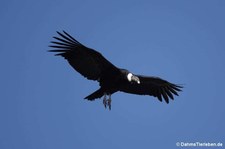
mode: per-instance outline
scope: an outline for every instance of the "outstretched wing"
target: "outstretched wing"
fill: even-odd
[[[181,91],[182,86],[177,85],[169,82],[160,78],[156,77],[148,77],[144,76],[136,75],[140,80],[140,84],[134,83],[128,83],[123,86],[120,91],[122,91],[128,93],[143,95],[148,95],[156,97],[161,101],[162,101],[162,96],[166,102],[167,103],[169,103],[169,99],[174,99],[173,95],[177,95],[178,97],[178,91]]]
[[[49,50],[49,52],[57,52],[56,56],[60,56],[64,57],[75,70],[88,79],[93,80],[98,80],[101,76],[102,72],[106,71],[110,69],[117,69],[116,67],[105,58],[103,57],[101,53],[98,52],[83,45],[76,40],[70,35],[64,31],[62,32],[64,33],[56,32],[58,33],[60,37],[52,37],[57,40],[50,43],[54,44],[49,46],[56,49],[54,50]]]

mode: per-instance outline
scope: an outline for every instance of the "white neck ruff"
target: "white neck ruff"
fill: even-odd
[[[132,75],[132,73],[128,73],[127,78],[130,83],[132,80],[133,73]]]

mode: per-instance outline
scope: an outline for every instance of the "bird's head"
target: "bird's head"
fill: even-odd
[[[127,79],[129,82],[133,82],[139,84],[140,84],[140,79],[136,76],[129,72],[127,75]]]

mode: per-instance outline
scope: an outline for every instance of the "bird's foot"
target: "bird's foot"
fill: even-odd
[[[110,97],[107,99],[106,100],[106,96],[104,96],[103,100],[103,104],[106,109],[108,106],[109,110],[111,110],[111,101],[112,101]]]

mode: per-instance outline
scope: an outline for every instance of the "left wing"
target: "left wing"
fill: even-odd
[[[162,102],[162,96],[166,102],[167,103],[169,103],[169,99],[174,99],[173,95],[179,96],[177,92],[180,91],[181,91],[182,86],[174,84],[160,78],[156,77],[150,77],[138,75],[136,75],[140,80],[140,84],[134,83],[128,83],[121,87],[120,91],[126,92],[127,93],[143,95],[148,95],[156,97]]]
[[[57,52],[56,56],[60,56],[64,57],[75,70],[85,77],[90,80],[99,80],[104,72],[111,70],[113,72],[118,70],[119,69],[110,62],[100,53],[93,49],[89,48],[85,46],[80,43],[70,35],[67,32],[63,31],[63,33],[57,32],[58,33],[60,37],[52,37],[57,40],[50,43],[54,44],[49,46],[56,49],[52,50],[49,50],[49,52]]]

